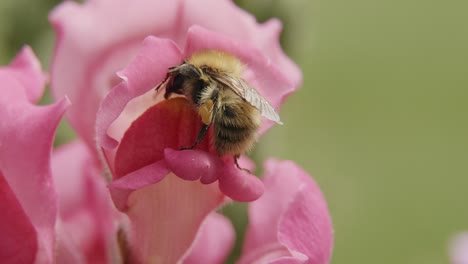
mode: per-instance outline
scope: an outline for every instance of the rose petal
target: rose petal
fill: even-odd
[[[160,182],[132,192],[128,199],[128,208],[127,213],[132,224],[132,258],[136,261],[147,263],[175,263],[181,259],[192,243],[204,218],[212,211],[223,203],[225,197],[219,191],[216,185],[203,185],[196,181],[186,181],[170,174]]]
[[[11,189],[37,233],[39,249],[35,261],[40,262],[49,262],[53,259],[55,218],[57,211],[56,197],[53,180],[50,174],[50,151],[57,126],[69,103],[65,98],[52,105],[46,106],[34,106],[29,102],[37,96],[37,91],[44,81],[40,68],[36,66],[37,60],[24,49],[22,53],[13,64],[18,72],[14,74],[7,68],[0,69],[0,82],[2,93],[0,100],[0,161],[1,173]],[[21,82],[16,78],[21,75]]]
[[[288,161],[281,162],[269,159],[265,164],[266,171],[263,178],[265,185],[265,194],[258,200],[249,205],[249,224],[243,249],[243,256],[240,263],[250,263],[255,260],[287,262],[291,259],[302,262],[318,264],[329,262],[333,243],[333,232],[330,218],[326,203],[319,188],[309,175],[292,162]]]
[[[188,256],[184,258],[183,263],[186,264],[209,263],[211,264],[224,263],[235,241],[235,231],[229,219],[217,213],[210,213],[203,223],[191,248]]]

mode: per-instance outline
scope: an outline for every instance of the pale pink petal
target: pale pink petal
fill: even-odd
[[[2,217],[0,221],[0,258],[2,262],[14,264],[33,263],[38,250],[37,234],[35,229],[27,216],[18,200],[6,181],[0,171],[0,210],[2,213]]]
[[[85,257],[77,248],[76,242],[69,238],[74,237],[65,226],[59,218],[56,223],[55,227],[56,235],[55,259],[56,263],[67,263],[82,264],[86,263],[85,261]]]
[[[266,170],[264,175],[265,193],[261,198],[249,205],[249,224],[243,249],[243,254],[240,263],[253,263],[257,261],[276,263],[290,263],[289,261],[317,264],[329,263],[333,244],[333,230],[326,202],[319,188],[309,175],[292,162],[270,160],[265,163]]]
[[[87,198],[83,195],[86,191],[86,182],[89,175],[94,175],[98,179],[100,177],[99,172],[99,162],[92,159],[91,151],[81,140],[77,140],[70,143],[60,146],[53,151],[51,166],[58,198],[59,210],[61,216],[67,218],[74,213],[75,209],[80,209],[85,205],[84,200]]]
[[[333,236],[333,230],[327,207],[324,198],[320,195],[309,193],[320,191],[311,189],[310,186],[301,186],[301,188],[280,220],[278,231],[278,238],[279,242],[287,247],[293,255],[304,255],[308,257],[307,263],[329,263],[332,254]]]
[[[57,39],[53,59],[51,63],[51,77],[52,87],[55,98],[60,98],[67,94],[73,104],[67,114],[72,125],[90,147],[94,147],[95,123],[95,118],[100,102],[109,91],[116,83],[115,72],[123,68],[137,52],[142,40],[149,35],[163,36],[172,34],[171,28],[176,18],[177,1],[159,1],[137,0],[133,1],[117,0],[113,1],[99,0],[80,4],[70,1],[65,1],[51,12],[49,18],[57,34]]]
[[[50,153],[56,128],[69,103],[65,98],[52,105],[46,106],[34,106],[29,102],[37,95],[36,91],[43,83],[44,79],[37,77],[43,75],[39,67],[27,67],[29,58],[31,66],[36,63],[34,57],[26,51],[26,55],[20,55],[14,65],[24,65],[16,70],[24,69],[21,82],[17,80],[18,75],[13,76],[7,67],[0,69],[0,90],[2,95],[0,99],[0,155],[0,170],[2,174],[37,233],[39,249],[35,258],[37,262],[49,262],[53,259],[54,239],[54,228],[57,211],[56,197],[53,180],[50,174]],[[22,85],[31,86],[27,88]]]
[[[459,234],[452,238],[449,249],[449,254],[451,262],[449,263],[454,264],[468,264],[468,231],[467,233],[466,231]]]
[[[58,229],[59,243],[63,242],[65,245],[58,245],[65,248],[70,246],[72,251],[87,263],[109,263],[109,256],[111,239],[116,236],[116,230],[117,222],[116,215],[117,213],[112,204],[104,178],[103,172],[98,162],[94,159],[93,152],[89,150],[86,144],[78,140],[71,143],[61,146],[54,151],[52,161],[52,170],[58,195],[60,223],[60,227]]]
[[[195,181],[187,181],[170,174],[160,182],[132,192],[128,198],[127,207],[127,213],[131,221],[133,234],[132,238],[131,258],[135,261],[150,263],[175,263],[182,258],[193,242],[200,226],[207,215],[223,203],[224,197],[215,184],[205,185]]]
[[[205,0],[202,5],[197,1],[186,0],[183,5],[180,5],[179,18],[176,29],[184,35],[189,27],[196,25],[200,26],[208,30],[221,33],[226,36],[242,41],[249,42],[258,49],[282,71],[291,81],[295,88],[299,87],[302,78],[300,69],[285,55],[281,48],[279,38],[281,30],[281,22],[276,19],[272,19],[263,24],[257,24],[255,17],[236,6],[234,2],[229,0]],[[211,10],[216,10],[216,12],[211,12]]]
[[[186,264],[209,263],[211,264],[224,263],[234,244],[235,240],[235,231],[229,219],[217,213],[210,213],[207,217],[199,230],[196,238],[194,244],[190,250],[188,256],[184,258],[183,263]]]
[[[257,48],[261,49],[281,70],[291,81],[296,89],[301,86],[302,82],[302,75],[301,71],[298,67],[284,52],[281,47],[280,42],[280,35],[282,28],[281,22],[276,19],[271,19],[261,25],[261,30],[257,31],[254,40],[257,44]]]

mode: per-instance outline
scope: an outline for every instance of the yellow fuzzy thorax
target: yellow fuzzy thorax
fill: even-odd
[[[243,70],[243,66],[240,60],[234,56],[230,54],[225,52],[212,50],[204,51],[195,53],[189,58],[188,63],[196,67],[207,66],[213,69],[228,73],[234,77],[240,77],[241,73]]]

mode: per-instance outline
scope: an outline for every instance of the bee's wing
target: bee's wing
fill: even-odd
[[[262,116],[263,116],[270,120],[274,121],[279,124],[283,124],[280,120],[279,116],[276,112],[271,104],[261,95],[253,88],[247,84],[244,80],[240,78],[236,78],[226,74],[217,74],[213,76],[218,82],[223,84],[227,87],[231,89],[237,94],[248,102],[253,106],[258,109]]]

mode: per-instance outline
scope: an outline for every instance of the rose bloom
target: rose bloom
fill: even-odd
[[[52,115],[37,118],[33,123],[43,122],[45,127],[28,125],[12,116],[2,121],[1,142],[8,138],[7,149],[0,144],[0,183],[8,201],[4,209],[15,213],[0,222],[0,229],[8,235],[2,237],[1,255],[12,262],[61,263],[223,263],[233,246],[235,233],[229,220],[215,211],[230,201],[249,202],[249,222],[239,263],[326,263],[330,261],[333,242],[332,226],[326,202],[318,186],[308,174],[291,161],[267,160],[264,164],[264,176],[260,179],[236,167],[231,156],[219,157],[211,145],[212,131],[194,149],[180,151],[181,147],[192,145],[201,126],[201,119],[184,96],[167,100],[154,90],[165,78],[169,68],[178,65],[195,53],[209,50],[227,53],[236,57],[244,66],[242,77],[264,97],[278,111],[285,98],[297,89],[301,82],[301,71],[282,51],[278,41],[281,23],[274,19],[262,24],[229,1],[212,0],[196,1],[152,1],[94,0],[83,3],[63,2],[50,13],[50,21],[58,34],[50,71],[51,87],[60,109],[54,122],[48,120]],[[79,136],[77,140],[60,147],[50,154],[50,148],[56,124],[66,107],[66,117]],[[20,164],[21,156],[33,154],[28,146],[41,142],[41,159],[34,160],[42,170]],[[22,84],[26,95],[38,99],[41,93],[31,91],[29,82]],[[264,119],[258,133],[259,137],[272,126],[273,122]],[[253,170],[255,165],[246,157],[240,157],[241,167]],[[24,203],[24,193],[42,193],[45,198],[37,198],[26,195],[28,203]],[[50,220],[36,223],[34,212]],[[17,166],[28,167],[28,171],[10,171]],[[28,238],[28,247],[18,246],[24,237]],[[6,112],[15,101],[5,99]],[[56,205],[48,210],[36,211],[44,205]],[[31,173],[38,176],[29,182]],[[14,68],[17,58],[8,69]],[[25,76],[35,75],[26,71]],[[19,180],[24,185],[15,185]],[[20,250],[28,253],[19,255]]]

